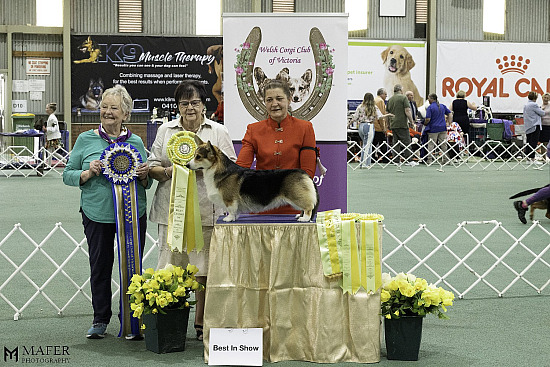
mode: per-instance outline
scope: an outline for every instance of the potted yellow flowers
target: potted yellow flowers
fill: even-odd
[[[157,353],[175,352],[184,350],[190,306],[196,302],[189,300],[191,292],[204,289],[204,286],[196,281],[195,274],[199,271],[196,266],[189,264],[186,269],[169,264],[165,268],[156,271],[151,268],[145,270],[142,275],[134,274],[128,288],[133,316],[138,318],[143,316],[145,335],[146,348]]]
[[[381,312],[385,319],[385,334],[387,354],[387,359],[408,360],[418,360],[418,354],[420,346],[423,317],[430,313],[437,314],[439,318],[448,319],[445,307],[453,305],[454,294],[441,288],[427,283],[426,279],[418,278],[411,274],[399,273],[393,278],[385,272],[382,276],[381,305]]]

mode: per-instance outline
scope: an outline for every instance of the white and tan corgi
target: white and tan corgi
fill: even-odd
[[[318,206],[319,198],[316,186],[306,172],[300,169],[260,170],[255,170],[241,167],[232,161],[218,148],[209,141],[205,144],[196,136],[194,137],[198,145],[194,158],[186,166],[193,170],[202,170],[208,198],[215,204],[225,207],[229,214],[222,220],[228,222],[236,220],[239,213],[260,212],[289,204],[302,212],[296,217],[299,222],[309,222],[315,214]]]

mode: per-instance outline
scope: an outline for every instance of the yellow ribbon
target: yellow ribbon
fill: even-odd
[[[324,275],[328,277],[341,275],[342,271],[340,267],[340,262],[338,250],[338,246],[339,238],[341,238],[341,229],[339,223],[340,209],[335,210],[327,211],[317,213],[317,218],[316,218],[318,237],[320,248]]]
[[[173,170],[168,218],[168,225],[167,242],[172,251],[176,251],[183,252],[183,248],[186,248],[188,253],[195,249],[200,252],[204,245],[201,221],[197,186],[195,173],[183,166],[193,158],[196,148],[196,144],[194,140],[194,134],[190,132],[184,131],[173,135],[168,142],[167,149],[168,156],[173,164]]]
[[[341,214],[339,209],[317,213],[317,222],[318,236],[324,275],[328,277],[342,274],[342,279],[340,285],[345,293],[348,292],[354,294],[362,287],[368,292],[375,292],[381,285],[381,275],[380,252],[378,234],[379,221],[383,220],[383,216],[371,213],[367,214],[347,213]],[[355,220],[360,220],[360,243],[357,242]]]
[[[361,285],[368,292],[375,292],[381,285],[381,270],[379,246],[378,235],[378,220],[360,220],[361,230],[361,245],[362,259],[361,270],[363,275]]]

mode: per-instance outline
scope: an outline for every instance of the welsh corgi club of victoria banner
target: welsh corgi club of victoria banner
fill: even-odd
[[[223,52],[222,37],[176,37],[81,35],[72,35],[71,40],[71,86],[72,110],[91,111],[97,112],[101,96],[104,90],[119,84],[125,87],[135,101],[134,108],[141,112],[152,112],[154,107],[164,110],[176,110],[177,106],[173,98],[176,87],[182,80],[189,79],[199,80],[205,84],[208,95],[206,104],[209,111],[215,111],[221,96],[221,63]]]
[[[550,80],[548,64],[550,57],[550,44],[546,43],[531,44],[523,43],[481,42],[447,42],[439,41],[437,45],[437,70],[436,74],[437,92],[440,101],[448,105],[456,98],[456,93],[460,90],[464,90],[468,100],[480,105],[484,96],[490,96],[490,105],[493,112],[510,113],[522,113],[529,91],[534,91],[540,94],[550,91]],[[538,104],[543,103],[539,97]]]
[[[328,171],[324,177],[317,171],[314,180],[319,190],[321,200],[319,210],[347,209],[347,135],[346,131],[348,51],[347,14],[312,14],[281,14],[264,13],[260,14],[223,14],[224,76],[224,120],[233,141],[240,141],[244,136],[248,124],[266,119],[267,115],[263,95],[263,84],[270,79],[282,79],[288,81],[291,91],[291,110],[294,117],[309,121],[313,124],[322,162]],[[236,143],[236,150],[240,150],[240,145]]]

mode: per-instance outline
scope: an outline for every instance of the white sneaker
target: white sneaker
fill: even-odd
[[[536,165],[543,165],[544,163],[544,162],[536,160],[532,162]]]

